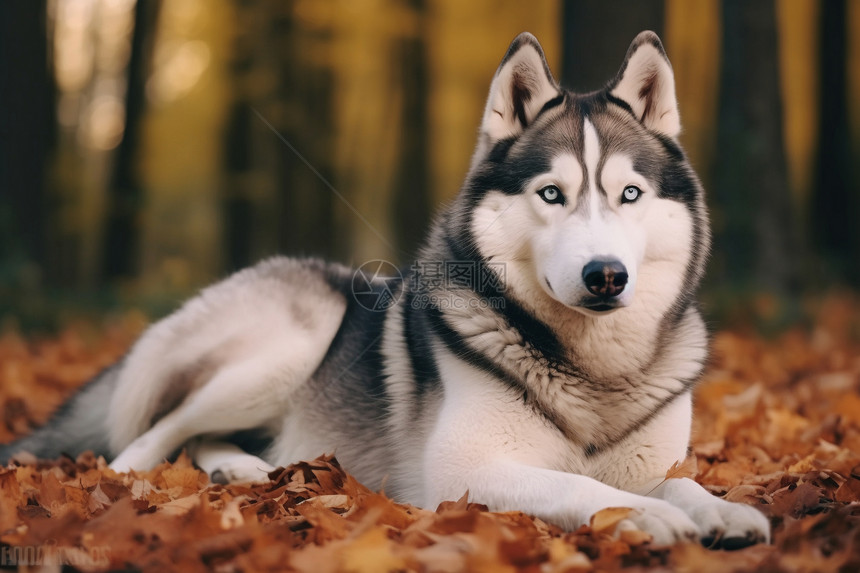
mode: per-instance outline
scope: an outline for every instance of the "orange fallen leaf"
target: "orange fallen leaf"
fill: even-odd
[[[665,479],[673,479],[686,478],[695,479],[698,473],[698,462],[695,454],[690,454],[682,461],[675,461],[666,473]]]
[[[634,510],[630,508],[616,507],[611,507],[600,510],[591,517],[590,522],[590,526],[593,531],[598,534],[613,534],[617,525],[622,521],[628,518]]]
[[[406,566],[406,561],[400,556],[395,554],[395,546],[389,539],[383,527],[374,527],[355,539],[339,552],[340,564],[343,571],[354,573],[374,573],[382,571],[396,571],[403,570]]]

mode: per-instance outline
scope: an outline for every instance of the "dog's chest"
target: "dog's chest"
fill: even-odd
[[[443,423],[456,425],[456,420],[462,417],[477,432],[498,435],[508,443],[525,445],[543,451],[549,443],[558,460],[586,460],[592,451],[603,450],[622,433],[628,429],[630,421],[647,414],[633,390],[623,391],[616,387],[610,388],[575,377],[512,347],[507,347],[505,363],[512,369],[517,365],[517,377],[500,375],[504,371],[491,372],[446,350],[438,354],[439,369],[444,387],[442,413]]]
[[[510,373],[510,378],[496,382],[520,389],[525,406],[544,418],[570,442],[584,452],[603,449],[627,433],[661,406],[680,387],[672,378],[650,380],[647,375],[621,362],[600,364],[601,376],[591,374],[595,362],[588,363],[582,368],[575,363],[551,359],[526,344],[512,344],[508,343],[493,354],[501,372]]]

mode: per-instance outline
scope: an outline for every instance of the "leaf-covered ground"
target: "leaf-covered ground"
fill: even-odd
[[[109,569],[251,571],[460,571],[606,571],[624,568],[652,571],[860,571],[860,346],[857,329],[860,306],[845,297],[817,305],[814,321],[769,340],[739,331],[716,333],[712,364],[697,393],[692,458],[672,473],[693,475],[716,495],[755,505],[772,520],[775,542],[732,552],[712,551],[692,544],[653,548],[647,535],[626,531],[619,538],[612,533],[626,510],[604,511],[577,532],[567,532],[521,513],[492,513],[465,500],[452,500],[434,511],[398,504],[356,482],[329,456],[272,472],[270,484],[216,486],[184,457],[150,471],[118,476],[92,455],[0,468],[0,566],[62,564],[93,571]],[[127,316],[98,327],[73,326],[51,339],[24,339],[8,327],[0,338],[0,441],[7,441],[43,420],[79,384],[121,355],[144,325],[141,317]]]

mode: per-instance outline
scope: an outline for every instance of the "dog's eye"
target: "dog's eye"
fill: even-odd
[[[549,204],[564,204],[565,200],[559,188],[554,185],[549,185],[539,190],[538,193],[542,200]]]
[[[642,194],[642,192],[638,187],[631,185],[624,188],[621,201],[623,205],[625,203],[630,203],[634,202],[640,198]]]

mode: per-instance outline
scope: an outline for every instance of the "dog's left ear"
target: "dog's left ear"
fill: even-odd
[[[492,82],[481,125],[481,141],[479,147],[488,147],[499,140],[518,135],[534,120],[546,103],[560,96],[561,92],[550,71],[542,49],[536,38],[529,33],[525,32],[518,35],[511,44],[496,73]]]
[[[673,138],[677,137],[681,130],[680,119],[675,92],[674,74],[659,37],[654,32],[646,31],[640,33],[634,40],[629,48],[624,62],[617,76],[608,86],[611,95],[627,103],[635,115],[645,127]]]

